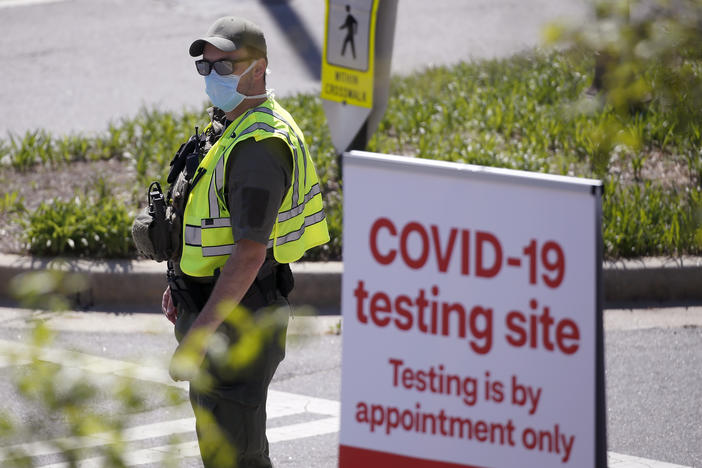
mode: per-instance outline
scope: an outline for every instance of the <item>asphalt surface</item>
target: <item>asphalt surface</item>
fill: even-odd
[[[3,64],[0,82],[0,135],[17,134],[41,128],[57,133],[104,131],[108,124],[136,114],[141,107],[173,111],[199,108],[206,100],[202,78],[197,75],[187,48],[193,39],[205,33],[211,23],[220,16],[230,14],[246,17],[260,24],[266,33],[269,52],[269,86],[283,97],[300,91],[318,93],[325,4],[323,0],[115,0],[63,0],[35,3],[30,0],[0,0],[0,59]],[[436,2],[401,0],[398,7],[392,67],[392,73],[403,74],[432,65],[448,64],[473,58],[504,57],[540,44],[542,26],[552,20],[580,21],[586,17],[585,1],[581,0],[443,0]]]
[[[691,467],[702,466],[702,407],[702,377],[699,372],[702,361],[699,351],[702,340],[702,308],[679,309],[609,310],[605,312],[608,447],[611,467],[668,467],[664,462]],[[110,382],[108,374],[113,363],[132,362],[152,372],[134,380],[134,387],[145,395],[146,410],[131,415],[129,426],[143,429],[147,424],[161,428],[148,435],[143,431],[126,445],[130,452],[143,454],[169,443],[168,433],[182,420],[192,417],[183,387],[174,387],[166,380],[157,384],[155,374],[164,367],[175,345],[171,328],[164,318],[153,314],[111,314],[71,312],[59,315],[0,308],[0,343],[14,343],[17,349],[27,339],[32,318],[42,317],[57,334],[48,360],[60,360],[59,350],[71,349],[100,360],[92,363],[87,373],[96,381]],[[291,324],[286,358],[276,374],[271,389],[275,395],[291,398],[315,398],[325,402],[340,402],[342,334],[336,334],[339,317],[305,319],[298,317]],[[274,408],[269,411],[269,433],[279,438],[280,431],[296,429],[298,433],[292,439],[273,442],[271,448],[275,466],[291,468],[328,468],[337,464],[338,420],[336,430],[308,433],[303,429],[329,418],[315,410],[281,413]],[[37,431],[20,441],[5,438],[0,445],[50,440],[63,434],[59,418],[46,416],[36,405],[31,405],[18,397],[11,384],[15,375],[26,372],[26,367],[0,364],[0,411],[9,413],[23,422],[38,421]],[[194,431],[186,429],[177,434],[179,443],[195,445]],[[116,406],[107,399],[98,397],[97,410],[109,414]],[[201,467],[198,456],[181,457],[180,467]],[[47,454],[36,459],[44,465],[59,462],[58,455]],[[177,391],[176,401],[169,401],[165,396],[169,388]],[[634,457],[635,462],[614,462],[628,455]],[[86,456],[97,455],[88,449]],[[160,466],[157,462],[142,466]]]
[[[610,331],[606,333],[606,362],[609,450],[693,466],[702,466],[702,455],[700,451],[702,408],[693,402],[702,400],[702,382],[699,371],[702,360],[700,349],[702,342],[702,329],[698,327],[685,327],[677,329],[663,329],[657,328],[633,331]]]

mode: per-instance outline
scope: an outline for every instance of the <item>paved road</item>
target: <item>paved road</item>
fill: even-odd
[[[605,312],[608,426],[610,466],[620,468],[649,467],[702,466],[702,407],[702,377],[699,370],[702,366],[702,308],[627,311],[609,310]],[[56,364],[78,359],[78,366],[100,381],[121,372],[125,362],[138,363],[136,384],[146,392],[148,411],[134,414],[131,419],[127,446],[136,463],[150,462],[146,466],[157,466],[164,452],[175,452],[168,445],[170,436],[176,435],[180,438],[176,451],[183,467],[199,467],[191,412],[185,399],[184,386],[171,383],[164,371],[164,364],[174,346],[170,328],[163,318],[153,314],[110,314],[73,312],[59,317],[43,314],[58,335],[52,349],[43,354],[42,359]],[[292,325],[296,330],[289,340],[287,357],[274,379],[269,407],[269,433],[274,461],[278,467],[301,468],[329,468],[337,464],[341,336],[333,334],[339,318],[326,317],[309,321],[298,318]],[[30,313],[19,309],[0,309],[0,402],[0,409],[26,421],[40,416],[38,409],[20,401],[10,383],[12,374],[25,368],[1,361],[8,349],[21,350],[28,331]],[[56,438],[60,433],[58,421],[45,418],[31,440],[4,440],[2,444],[18,443],[35,453],[45,453],[37,459],[48,466],[58,466],[59,458],[39,442]],[[170,403],[164,396],[167,388],[175,388],[181,404]],[[92,447],[96,442],[82,440],[83,446]],[[110,410],[109,402],[102,402],[102,410]]]
[[[267,34],[271,74],[269,84],[280,96],[305,91],[318,92],[325,0],[311,0],[83,0],[0,0],[0,60],[3,64],[0,79],[0,136],[40,128],[59,133],[97,131],[106,128],[108,122],[134,115],[141,106],[170,110],[199,107],[205,100],[204,84],[196,72],[186,49],[193,38],[205,32],[214,19],[224,14],[236,14],[247,17],[262,25]],[[392,69],[394,73],[405,73],[433,64],[445,64],[473,58],[506,56],[539,44],[542,25],[559,17],[577,21],[585,17],[584,0],[443,0],[436,2],[421,0],[402,0],[399,4]]]

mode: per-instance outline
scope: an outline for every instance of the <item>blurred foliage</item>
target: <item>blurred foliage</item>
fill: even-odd
[[[12,382],[17,393],[32,410],[19,421],[12,414],[0,413],[0,433],[4,442],[0,448],[0,461],[3,467],[31,467],[44,465],[46,461],[32,456],[33,445],[24,442],[36,440],[38,434],[47,434],[50,438],[42,443],[48,453],[55,453],[66,466],[78,466],[78,461],[86,456],[99,459],[103,467],[126,467],[129,453],[125,449],[125,434],[130,416],[146,410],[146,390],[129,377],[131,370],[127,367],[120,369],[122,377],[106,374],[101,375],[89,371],[94,364],[87,355],[51,348],[56,334],[40,319],[36,319],[25,343],[1,350],[3,359],[15,364]],[[53,312],[61,311],[67,306],[70,295],[85,289],[87,281],[82,276],[65,272],[53,265],[45,271],[24,274],[15,278],[10,286],[11,291],[24,307],[40,308]],[[172,405],[185,402],[181,390],[166,389],[165,400]],[[8,446],[7,441],[23,441]]]
[[[549,41],[576,47],[589,52],[597,59],[598,73],[594,91],[601,91],[606,103],[620,113],[645,111],[649,104],[669,112],[669,124],[685,132],[691,130],[691,126],[699,126],[699,110],[702,105],[702,79],[700,72],[702,53],[702,2],[698,0],[595,0],[593,4],[593,21],[585,22],[573,28],[553,25],[547,29],[546,35]]]
[[[50,262],[42,271],[23,273],[13,277],[9,285],[9,289],[14,297],[18,299],[22,307],[29,309],[35,309],[57,311],[67,310],[71,306],[70,299],[85,292],[88,288],[87,277],[78,273],[70,272],[68,266],[61,259]]]
[[[186,391],[174,386],[147,386],[139,384],[137,363],[131,366],[122,361],[114,373],[98,370],[103,366],[98,357],[53,347],[56,335],[42,319],[53,317],[68,306],[71,296],[87,289],[87,279],[81,275],[68,272],[62,262],[52,262],[45,270],[16,276],[10,285],[10,291],[23,307],[44,310],[44,314],[36,315],[32,328],[24,343],[18,342],[9,347],[0,342],[0,359],[13,365],[12,384],[27,411],[23,411],[21,420],[6,411],[0,411],[0,464],[4,467],[33,467],[47,464],[46,456],[35,456],[38,445],[30,442],[41,439],[40,450],[70,467],[78,466],[89,457],[91,465],[112,468],[131,466],[135,463],[128,446],[131,440],[128,434],[131,416],[154,408],[147,406],[147,398],[153,405],[154,397],[168,407],[188,402]],[[283,355],[289,310],[287,306],[264,313],[253,314],[243,307],[223,301],[217,310],[226,324],[214,334],[195,333],[179,347],[171,366],[171,373],[188,376],[192,386],[203,393],[209,391],[213,381],[211,371],[221,377],[233,372],[238,376],[260,370],[262,356],[270,356],[272,347],[279,347],[278,354]],[[203,425],[200,442],[218,457],[223,457],[229,465],[236,452],[216,425],[212,413],[199,406],[195,410]],[[178,466],[177,452],[180,441],[178,437],[171,437],[168,443],[174,449],[157,462],[161,466]],[[203,349],[207,350],[206,364],[200,365]]]
[[[605,251],[611,256],[635,256],[642,252],[669,254],[701,253],[702,249],[702,118],[702,0],[594,0],[592,20],[570,28],[557,23],[545,29],[548,42],[575,49],[594,58],[594,76],[586,93],[603,108],[610,110],[620,121],[608,126],[605,135],[612,149],[620,144],[634,152],[630,163],[635,185],[623,183],[617,178],[607,177],[609,188],[604,206],[605,232]],[[660,178],[679,179],[664,191],[654,186],[662,180],[642,180],[642,170],[652,152],[658,152],[667,160],[685,167],[682,174],[660,174]],[[686,180],[680,184],[680,175]]]

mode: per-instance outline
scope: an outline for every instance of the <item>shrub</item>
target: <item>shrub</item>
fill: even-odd
[[[30,253],[41,256],[85,256],[103,258],[123,257],[133,256],[135,252],[131,238],[131,226],[133,216],[122,203],[110,195],[103,193],[95,198],[84,196],[76,196],[73,200],[65,201],[55,199],[42,203],[30,216],[26,223],[25,238]]]

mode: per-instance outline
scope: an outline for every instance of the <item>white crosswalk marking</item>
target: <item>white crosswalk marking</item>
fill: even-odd
[[[94,434],[89,437],[60,438],[47,441],[41,441],[5,447],[0,450],[0,460],[7,458],[7,453],[18,452],[30,454],[34,457],[61,453],[59,447],[69,448],[73,450],[102,446],[110,442],[109,434]],[[329,401],[329,408],[337,407],[337,414],[333,417],[268,429],[267,434],[270,443],[286,441],[338,432],[339,428],[338,407],[333,401]],[[133,442],[194,432],[195,418],[184,418],[177,420],[171,420],[152,424],[130,427],[123,432],[123,442]],[[272,392],[274,396],[267,406],[270,421],[281,417],[304,413],[304,412],[320,414],[313,411],[306,411],[304,407],[280,404],[284,401],[297,398],[303,402],[305,398],[299,399],[300,395],[283,392]],[[137,451],[130,454],[130,466],[148,463],[154,456],[151,451],[161,452],[166,451],[172,454],[174,450],[185,453],[193,452],[188,442],[180,445],[159,447]],[[92,460],[103,460],[101,458],[82,461],[80,466],[92,466]],[[195,449],[194,455],[180,455],[179,457],[198,455],[197,448],[197,443],[193,442]],[[63,464],[56,464],[51,467],[68,466]],[[144,458],[134,456],[138,453],[143,454]]]
[[[187,382],[172,382],[165,368],[141,365],[57,348],[38,348],[19,342],[0,339],[0,367],[27,364],[34,355],[40,360],[80,369],[85,371],[104,375],[126,377],[187,389]],[[267,406],[268,420],[273,422],[276,418],[306,414],[310,417],[319,417],[311,421],[268,428],[267,435],[270,443],[274,443],[336,433],[339,429],[340,402],[336,401],[285,392],[269,390]],[[79,449],[98,447],[110,443],[109,434],[94,434],[89,437],[71,437],[0,447],[0,461],[5,460],[11,453],[19,451],[34,457],[58,454],[62,451],[56,447]],[[123,440],[128,444],[147,440],[185,434],[194,437],[195,418],[184,418],[130,427],[123,432]],[[176,444],[129,451],[126,456],[127,467],[200,456],[196,440]],[[608,452],[608,465],[612,468],[689,468],[683,466],[610,452]],[[78,461],[78,468],[102,467],[105,460],[101,456]],[[42,466],[44,468],[68,468],[67,462]]]
[[[56,348],[39,348],[19,342],[0,339],[0,363],[19,365],[31,362],[31,357],[97,374],[125,377],[187,389],[187,383],[172,381],[163,367],[147,366]],[[269,390],[267,405],[268,421],[281,417],[307,414],[321,419],[267,429],[267,435],[270,443],[292,440],[339,432],[340,402],[279,391]],[[102,446],[110,442],[110,435],[97,433],[87,437],[71,437],[21,444],[0,448],[0,461],[7,459],[11,453],[25,453],[35,457],[62,453],[60,448],[83,449]],[[127,443],[194,433],[195,421],[193,417],[131,427],[124,431],[123,440]],[[187,442],[179,444],[132,451],[127,455],[128,466],[162,462],[166,457],[185,458],[199,455],[198,442]],[[101,456],[80,461],[79,467],[103,466],[104,460]],[[68,467],[64,462],[46,467]]]
[[[135,378],[140,380],[172,386],[187,390],[188,382],[175,382],[169,377],[166,367],[145,366],[130,362],[111,359],[79,352],[56,348],[43,347],[39,348],[24,343],[0,339],[0,356],[5,356],[5,360],[12,356],[25,362],[30,361],[34,356],[41,361],[49,362],[64,366],[71,367],[93,373],[121,377]]]
[[[125,462],[127,466],[135,466],[147,464],[164,462],[168,459],[179,459],[199,456],[199,449],[196,441],[168,445],[134,451],[127,454]],[[331,417],[315,421],[268,429],[267,435],[270,444],[274,443],[339,432],[339,419]],[[101,457],[96,457],[83,460],[77,465],[81,468],[98,468],[104,466],[105,459]],[[69,468],[68,462],[45,466],[41,468]]]
[[[0,454],[0,460],[5,459],[4,453],[19,452],[30,454],[35,457],[60,453],[59,447],[73,450],[90,448],[104,445],[110,442],[109,434],[97,433],[87,437],[70,437],[54,439],[49,441],[42,441],[5,447]],[[123,433],[123,441],[132,442],[194,431],[195,418],[185,418],[184,419],[174,420],[128,428]]]
[[[29,364],[32,361],[27,359],[21,360],[14,359],[11,357],[0,354],[0,368]]]
[[[667,463],[665,462],[636,457],[620,454],[612,452],[608,452],[608,467],[611,468],[692,468],[685,466]]]
[[[67,0],[0,0],[0,9],[3,8],[17,7],[33,5],[42,4],[62,2]]]

